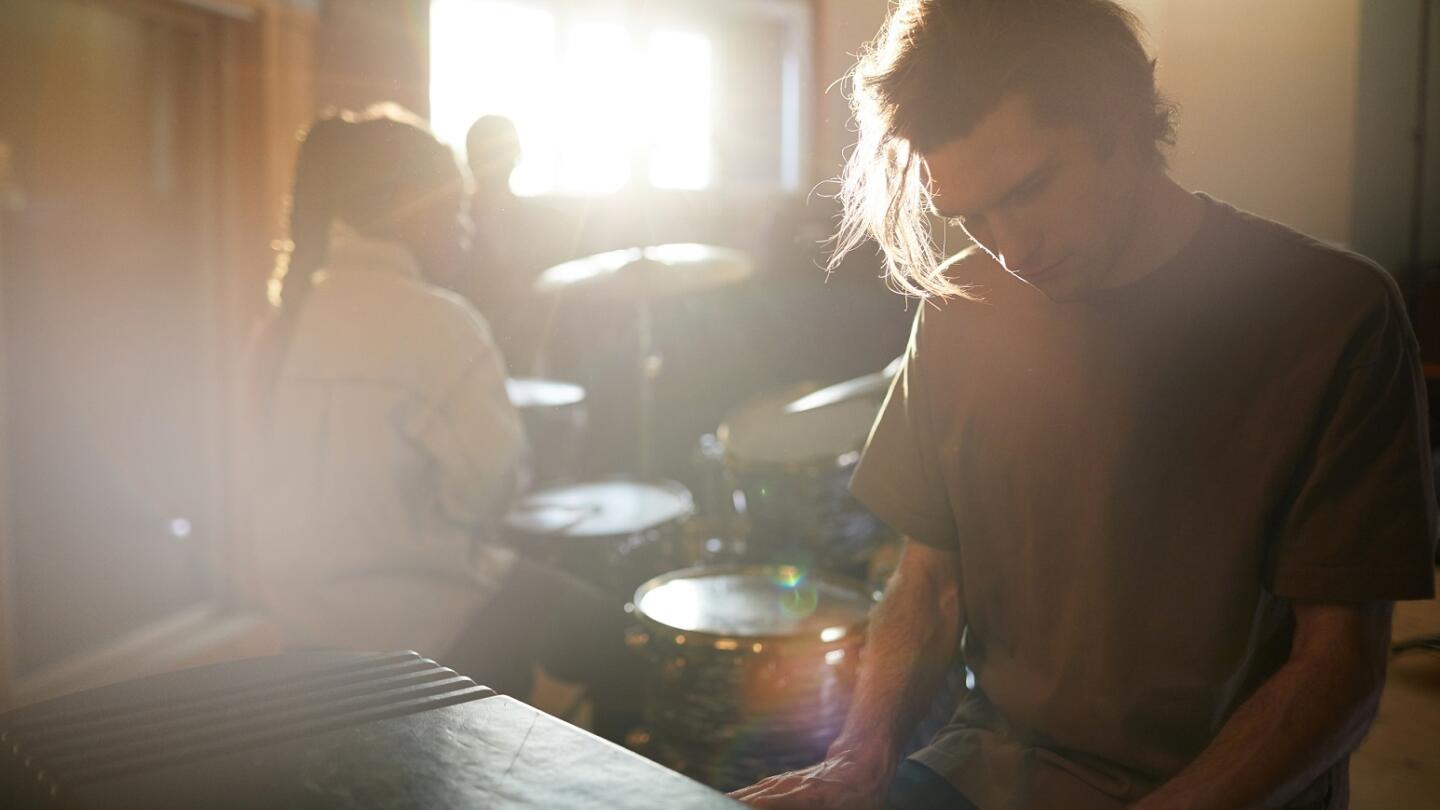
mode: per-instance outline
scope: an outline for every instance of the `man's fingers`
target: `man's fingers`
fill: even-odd
[[[788,773],[767,777],[752,785],[733,791],[726,795],[732,798],[743,801],[747,798],[766,791],[778,783]]]
[[[835,769],[817,766],[806,769],[774,775],[747,787],[739,789],[727,795],[757,810],[808,810],[812,808],[828,810],[840,807],[858,807],[864,800],[853,787],[829,772]]]
[[[787,795],[800,786],[804,778],[796,772],[788,772],[768,777],[748,787],[739,789],[728,794],[732,798],[756,806],[755,801],[759,799],[769,800]]]
[[[832,810],[837,807],[850,806],[846,801],[851,797],[846,793],[835,793],[826,789],[817,789],[815,783],[803,783],[798,781],[787,784],[784,789],[771,789],[756,795],[745,801],[747,805],[758,810]]]
[[[799,781],[771,787],[742,800],[747,805],[758,810],[797,810],[801,808],[818,807],[822,806],[818,798],[805,790]]]

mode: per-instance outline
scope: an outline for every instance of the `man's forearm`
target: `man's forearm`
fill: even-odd
[[[831,748],[832,756],[844,752],[891,769],[898,750],[929,703],[956,650],[962,618],[958,573],[936,576],[932,560],[916,560],[930,551],[909,548],[870,624],[855,694],[844,730]]]
[[[1133,806],[1131,810],[1179,810],[1193,808],[1258,808],[1279,806],[1297,794],[1358,745],[1375,714],[1384,680],[1384,651],[1379,651],[1379,665],[1347,662],[1345,653],[1362,654],[1353,641],[1343,653],[1294,655],[1231,715],[1211,744],[1192,763],[1150,795]],[[1388,613],[1383,619],[1388,629]]]

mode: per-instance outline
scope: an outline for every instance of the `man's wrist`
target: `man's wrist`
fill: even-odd
[[[867,787],[886,787],[893,776],[896,765],[895,758],[889,746],[872,744],[859,744],[840,740],[831,746],[827,754],[827,759],[836,763],[844,763],[848,772],[853,780]]]

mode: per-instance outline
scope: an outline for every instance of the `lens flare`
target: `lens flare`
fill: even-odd
[[[805,579],[805,571],[797,566],[780,566],[775,569],[772,577],[775,583],[786,589],[793,589],[802,584]]]

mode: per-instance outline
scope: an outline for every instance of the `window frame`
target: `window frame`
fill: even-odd
[[[803,194],[814,170],[814,146],[819,108],[815,101],[817,80],[816,32],[818,28],[817,0],[726,0],[722,3],[704,0],[668,0],[662,6],[640,0],[502,0],[508,3],[547,11],[554,15],[557,32],[563,32],[576,19],[588,17],[593,10],[619,15],[633,36],[664,24],[713,36],[716,30],[715,21],[728,18],[766,18],[782,23],[787,33],[785,47],[787,62],[782,78],[781,128],[782,132],[781,165],[775,183],[736,182],[723,176],[700,189],[671,189],[652,186],[647,176],[631,183],[632,188],[663,195],[693,193],[787,195]],[[575,199],[596,196],[555,188],[537,196]],[[713,120],[712,130],[726,125],[723,121]]]

